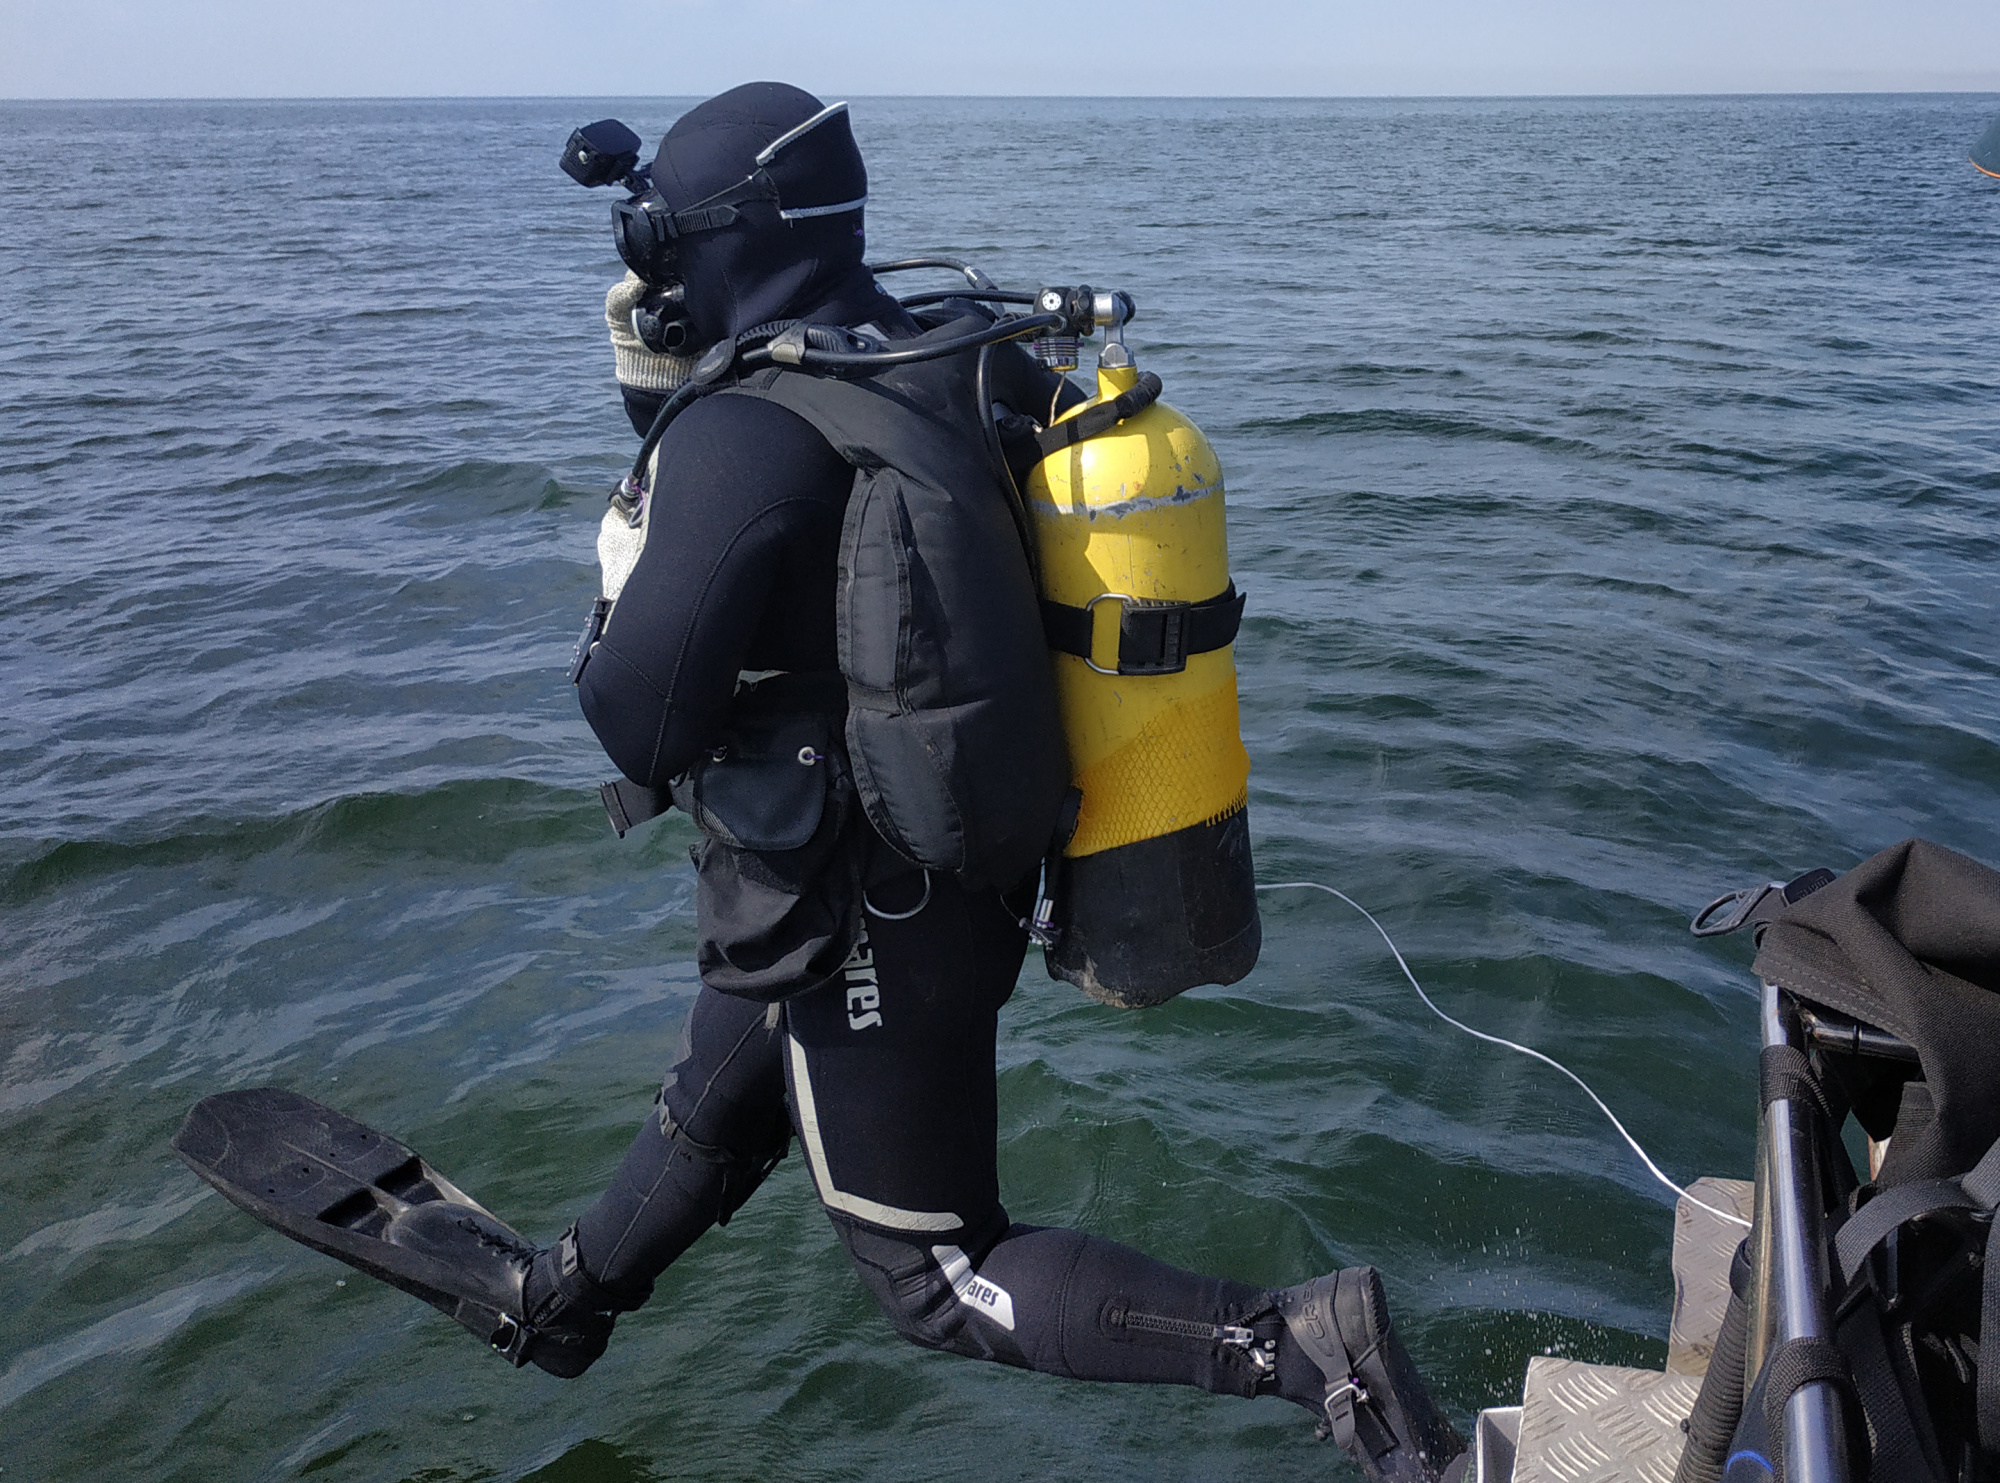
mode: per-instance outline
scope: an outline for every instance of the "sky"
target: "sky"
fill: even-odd
[[[0,98],[442,96],[697,96],[757,78],[781,78],[825,95],[1349,96],[1901,91],[2000,92],[2000,5],[1991,0],[1588,0],[1401,0],[1142,0],[1112,5],[1048,0],[597,0],[0,0]]]

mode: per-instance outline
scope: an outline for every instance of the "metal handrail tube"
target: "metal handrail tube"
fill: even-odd
[[[1823,1202],[1820,1198],[1810,1119],[1781,1097],[1767,1107],[1761,1126],[1770,1228],[1769,1251],[1778,1341],[1832,1338]],[[1839,1393],[1827,1382],[1813,1382],[1800,1387],[1788,1400],[1783,1417],[1783,1452],[1786,1483],[1848,1483],[1849,1470]],[[1762,1044],[1806,1048],[1797,1009],[1774,983],[1762,986]]]

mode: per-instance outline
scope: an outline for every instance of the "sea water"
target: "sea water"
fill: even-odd
[[[616,266],[604,207],[554,168],[570,127],[615,111],[652,138],[686,105],[660,100],[0,105],[0,1095],[0,1466],[14,1478],[542,1480],[1329,1477],[1344,1467],[1293,1407],[1165,1389],[1079,1385],[921,1352],[897,1340],[848,1270],[797,1157],[669,1272],[584,1381],[513,1372],[436,1312],[268,1232],[203,1187],[167,1148],[185,1108],[207,1092],[276,1082],[403,1137],[520,1230],[548,1240],[596,1193],[650,1102],[694,989],[688,826],[676,817],[617,841],[594,796],[607,771],[564,680],[607,488],[632,455],[599,313]],[[2000,187],[1964,161],[2000,99],[1932,96],[1580,101],[856,101],[876,257],[945,250],[1016,286],[1086,282],[1135,294],[1134,352],[1215,442],[1228,478],[1233,573],[1250,601],[1237,649],[1259,874],[1338,885],[1377,913],[1445,1009],[1573,1065],[1676,1177],[1751,1173],[1756,1025],[1744,940],[1692,941],[1688,914],[1725,889],[1854,861],[1911,833],[1999,862]],[[1328,896],[1267,896],[1263,962],[1247,980],[1139,1013],[1100,1008],[1028,963],[999,1047],[1002,1188],[1016,1220],[1081,1226],[1193,1268],[1273,1285],[1360,1261],[1381,1266],[1409,1343],[1455,1416],[1514,1398],[1529,1355],[1663,1362],[1672,1202],[1568,1082],[1433,1020],[1366,923]]]

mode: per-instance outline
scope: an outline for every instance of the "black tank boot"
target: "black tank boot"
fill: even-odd
[[[1436,1483],[1466,1446],[1437,1406],[1393,1328],[1379,1276],[1371,1266],[1343,1270],[1273,1294],[1289,1343],[1281,1345],[1273,1391],[1317,1412],[1321,1440],[1331,1437],[1358,1463],[1371,1483]],[[1301,1361],[1309,1361],[1317,1376],[1306,1378]]]

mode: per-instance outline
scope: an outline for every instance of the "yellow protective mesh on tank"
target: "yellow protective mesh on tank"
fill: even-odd
[[[1089,767],[1075,781],[1083,793],[1078,828],[1064,854],[1076,858],[1159,836],[1228,815],[1247,805],[1248,757],[1240,739],[1234,671],[1226,685],[1162,711],[1127,742]]]

